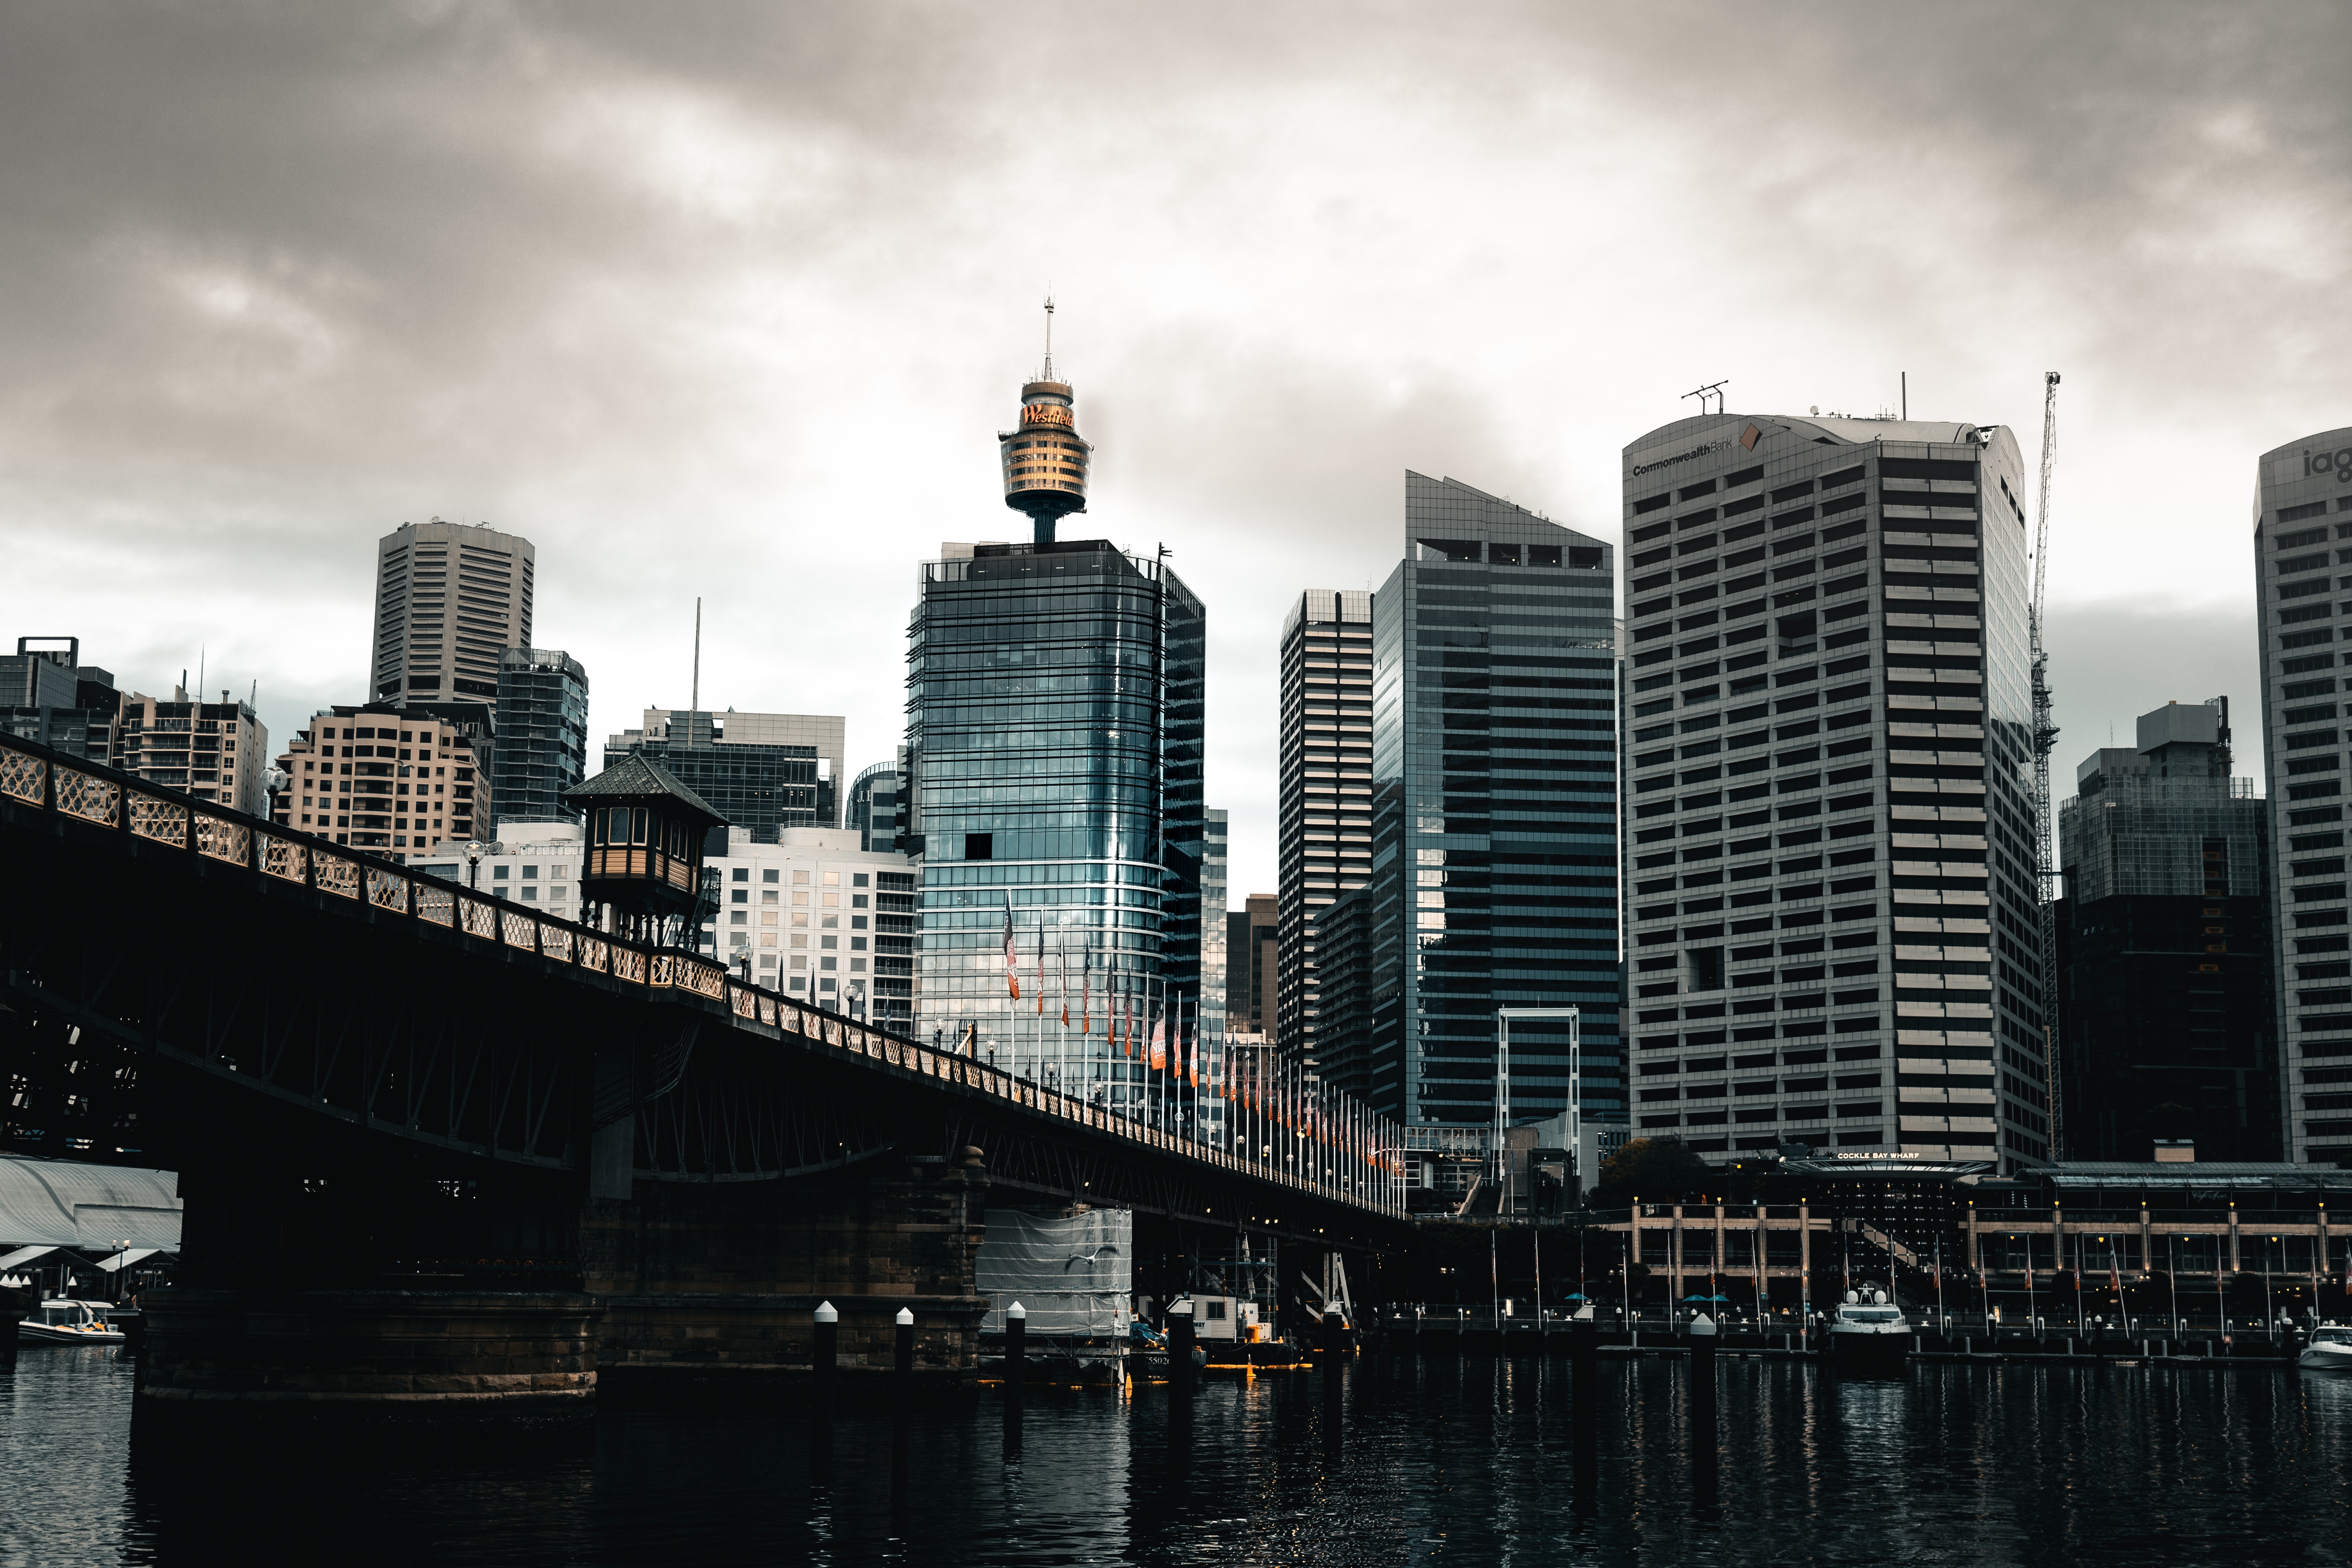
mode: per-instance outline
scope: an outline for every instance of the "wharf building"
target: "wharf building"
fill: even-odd
[[[1373,595],[1364,591],[1309,590],[1292,606],[1279,647],[1281,716],[1278,812],[1278,958],[1275,1037],[1282,1048],[1305,1059],[1317,1059],[1318,991],[1314,921],[1338,898],[1370,879],[1372,852],[1372,759]]]
[[[750,830],[756,843],[777,843],[780,832],[793,827],[839,827],[845,725],[840,716],[646,709],[640,727],[608,737],[604,760],[606,768],[635,752],[656,762],[732,823]]]
[[[1628,947],[1637,1135],[1678,1138],[1703,1155],[1727,1159],[1787,1144],[1948,1160],[2047,1160],[2052,1154],[2039,955],[2027,638],[2029,543],[2018,447],[2006,428],[1953,423],[1717,414],[1677,421],[1640,437],[1622,455],[1628,568]]]
[[[2338,651],[2352,635],[2352,426],[2314,434],[2265,453],[2259,458],[2253,528],[2263,659],[2263,757],[2274,810],[2272,884],[2278,890],[2277,1030],[2284,1089],[2287,1158],[2298,1163],[2346,1164],[2352,1160],[2352,948],[2346,869],[2345,737],[2352,729],[2351,657]]]
[[[446,523],[437,519],[425,524],[404,523],[380,541],[370,664],[370,700],[399,708],[463,700],[495,707],[499,694],[501,656],[507,649],[530,647],[536,551],[529,540],[484,526]]]
[[[2064,1141],[2069,1158],[2092,1161],[2144,1161],[2158,1145],[2190,1142],[2206,1160],[2277,1161],[2283,1149],[2272,981],[2268,805],[2253,796],[2251,779],[2231,779],[2228,701],[2166,705],[2138,717],[2135,748],[2100,748],[2077,768],[2077,795],[2061,808],[2058,826],[2064,897],[2057,905],[2060,1074]]]
[[[917,872],[906,854],[868,848],[861,833],[844,828],[787,827],[774,843],[758,842],[742,827],[728,827],[724,850],[705,859],[706,899],[699,931],[700,950],[758,984],[903,1033],[912,1027],[912,979]]]
[[[1161,555],[1130,554],[1105,540],[1058,540],[1056,523],[1085,507],[1085,458],[1069,384],[1047,373],[1024,385],[1019,428],[1002,437],[1006,504],[1033,519],[1028,543],[949,543],[922,568],[908,646],[908,838],[921,868],[914,1007],[918,1031],[1024,1071],[1045,1071],[1105,1105],[1134,1106],[1146,1092],[1140,1061],[1109,1051],[1104,1032],[1113,995],[1141,1008],[1180,1003],[1191,1030],[1202,1006],[1202,880],[1207,826],[1201,773],[1204,709],[1205,609]],[[1014,1002],[1004,952],[1008,917],[1024,990]]]
[[[15,655],[0,656],[0,725],[17,737],[47,745],[68,754],[107,765],[115,763],[115,735],[121,699],[109,670],[81,662],[78,637],[19,637]]]
[[[488,705],[465,702],[405,708],[338,705],[318,714],[276,761],[286,780],[273,800],[271,817],[279,825],[333,838],[333,842],[404,860],[491,834],[495,819],[489,769],[480,762],[493,748]]]
[[[586,672],[578,661],[561,650],[509,647],[499,656],[497,713],[497,743],[490,771],[500,822],[576,823],[579,815],[562,797],[584,781],[589,686]]]
[[[1583,1069],[1575,1092],[1587,1118],[1622,1121],[1613,547],[1457,481],[1406,473],[1404,558],[1372,598],[1372,852],[1365,881],[1316,918],[1318,964],[1343,958],[1319,976],[1318,1058],[1328,1079],[1412,1127],[1485,1129],[1496,1119],[1498,1007],[1579,1007]],[[1572,1095],[1569,1026],[1524,1021],[1513,1026],[1506,1115],[1516,1124],[1563,1116]]]

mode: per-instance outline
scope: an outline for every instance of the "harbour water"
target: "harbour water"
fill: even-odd
[[[842,1418],[820,1445],[805,1415],[609,1411],[580,1446],[342,1452],[315,1446],[132,1442],[130,1363],[109,1349],[26,1350],[15,1372],[0,1371],[0,1564],[66,1565],[217,1562],[440,1564],[840,1563],[1595,1564],[2312,1564],[2352,1562],[2352,1379],[2267,1369],[1920,1364],[1889,1381],[1844,1381],[1805,1363],[1727,1358],[1720,1363],[1719,1499],[1694,1498],[1683,1363],[1664,1358],[1602,1361],[1591,1466],[1577,1463],[1570,1369],[1565,1360],[1369,1357],[1349,1368],[1335,1399],[1317,1373],[1208,1384],[1196,1394],[1186,1441],[1172,1441],[1168,1394],[1030,1393],[1018,1456],[1007,1458],[998,1394],[965,1413]]]

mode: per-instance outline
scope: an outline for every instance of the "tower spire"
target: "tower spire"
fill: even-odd
[[[1051,342],[1051,331],[1055,304],[1050,293],[1045,300],[1044,309],[1045,315],[1044,367],[1040,380],[1051,381],[1055,379],[1052,361]]]

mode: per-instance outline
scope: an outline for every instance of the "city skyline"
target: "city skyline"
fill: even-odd
[[[911,604],[908,565],[941,538],[1018,537],[996,491],[1004,386],[1039,368],[1038,303],[1056,291],[1055,363],[1090,408],[1092,531],[1173,560],[1220,615],[1211,650],[1210,796],[1232,804],[1235,888],[1275,888],[1276,637],[1302,587],[1376,585],[1397,470],[1446,474],[1612,539],[1617,447],[1727,375],[1730,408],[1871,414],[1900,401],[2030,431],[2042,372],[2064,371],[2050,621],[2062,747],[2095,742],[2154,700],[2253,689],[2252,562],[2232,545],[2247,501],[2244,458],[2331,418],[2347,374],[2309,345],[2344,267],[2342,241],[2301,215],[2332,210],[2342,110],[2315,50],[2183,12],[2167,27],[2116,30],[1995,10],[1971,28],[1798,13],[1728,60],[1690,56],[1689,29],[1738,25],[1706,8],[1673,16],[1497,14],[1469,32],[1395,12],[1339,26],[1236,16],[1247,66],[1160,19],[1080,18],[1055,35],[1068,68],[1055,137],[1034,142],[992,28],[933,18],[919,51],[872,47],[889,14],[833,23],[746,18],[681,38],[580,19],[402,24],[354,41],[334,24],[169,17],[132,37],[91,16],[11,23],[6,122],[19,158],[16,292],[0,321],[17,350],[0,376],[0,517],[23,573],[0,591],[10,626],[79,636],[126,684],[154,691],[199,660],[259,705],[274,736],[364,692],[370,542],[405,521],[488,521],[545,552],[534,635],[597,671],[593,735],[688,689],[694,595],[706,595],[706,704],[848,716],[851,773],[890,756],[898,734],[895,660],[835,653],[891,645]],[[1224,439],[1235,402],[1283,410],[1282,441]],[[1920,95],[1904,65],[1933,37],[1951,90]],[[1745,132],[1758,108],[1808,104],[1760,153]],[[1909,166],[1900,187],[1864,187],[1853,147]],[[296,143],[302,154],[264,188],[243,174]],[[514,63],[541,47],[568,63],[530,83]],[[1441,226],[1423,199],[1443,177],[1454,203]],[[1999,40],[2032,24],[2030,59]]]

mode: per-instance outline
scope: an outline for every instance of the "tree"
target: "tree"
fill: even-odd
[[[1593,1201],[1604,1206],[1625,1203],[1637,1196],[1669,1202],[1693,1193],[1720,1191],[1724,1184],[1720,1173],[1677,1139],[1642,1138],[1629,1141],[1604,1161]]]

